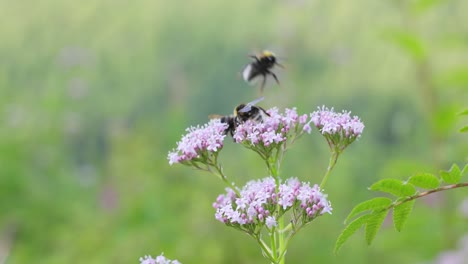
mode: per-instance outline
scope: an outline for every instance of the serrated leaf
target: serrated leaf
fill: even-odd
[[[462,128],[458,131],[462,133],[467,133],[468,131],[468,126],[466,126]]]
[[[460,169],[457,164],[453,164],[449,172],[450,172],[451,176],[456,177],[461,177],[461,173]]]
[[[452,180],[449,173],[446,171],[441,170],[440,173],[439,171],[440,176],[444,182],[449,183],[452,181]]]
[[[467,172],[468,174],[468,164],[466,164],[463,169],[461,173],[461,176],[464,176]]]
[[[461,178],[461,173],[459,167],[455,164],[454,163],[449,171],[440,171],[441,178],[447,183],[455,184],[459,182]]]
[[[351,236],[365,224],[366,224],[368,220],[371,216],[370,214],[360,216],[353,221],[347,226],[345,228],[339,236],[335,244],[334,254],[335,253],[336,254],[341,247],[349,238]]]
[[[369,246],[371,244],[386,217],[389,210],[385,210],[385,211],[374,213],[371,216],[367,221],[366,228],[366,240]]]
[[[373,184],[370,188],[370,190],[376,191],[380,191],[392,194],[398,197],[406,196],[410,196],[416,193],[416,189],[413,185],[409,183],[405,183],[399,180],[395,179],[383,179]]]
[[[344,222],[346,223],[353,217],[360,213],[370,210],[377,210],[382,209],[388,206],[392,203],[392,200],[388,198],[384,197],[378,197],[363,202],[355,206],[347,217]]]
[[[406,202],[394,207],[393,210],[393,218],[395,229],[400,232],[402,228],[406,222],[414,206],[415,202],[415,200],[411,200],[413,201]]]
[[[424,188],[427,189],[432,189],[436,188],[440,185],[440,181],[435,175],[428,173],[421,173],[413,176],[409,178],[408,182],[418,187]]]

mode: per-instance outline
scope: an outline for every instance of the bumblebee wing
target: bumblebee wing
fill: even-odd
[[[207,117],[210,119],[220,119],[224,116],[217,114],[211,114]]]
[[[245,66],[242,72],[242,76],[244,80],[244,81],[249,82],[252,80],[253,76],[253,69],[251,64],[247,64],[249,65]]]
[[[253,101],[246,104],[243,108],[238,111],[239,112],[247,112],[251,110],[252,106],[256,105],[259,102],[265,99],[263,98],[265,97],[261,97]]]

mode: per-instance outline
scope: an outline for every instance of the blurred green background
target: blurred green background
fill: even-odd
[[[468,232],[468,222],[458,209],[468,192],[462,189],[431,196],[419,202],[402,233],[395,232],[388,220],[372,246],[368,247],[362,234],[354,236],[335,257],[332,252],[335,240],[343,228],[343,220],[353,206],[376,195],[366,188],[382,177],[406,178],[419,171],[438,172],[456,162],[461,166],[468,160],[467,136],[456,132],[466,121],[456,116],[468,103],[468,0],[389,0],[327,1],[323,0],[151,1],[74,1],[64,0],[24,1],[2,0],[0,4],[0,263],[138,263],[139,256],[164,254],[185,263],[267,263],[256,244],[251,238],[216,221],[211,203],[225,188],[214,176],[179,165],[169,166],[166,157],[188,126],[206,122],[209,113],[230,114],[234,105],[257,98],[257,90],[244,83],[238,73],[249,60],[246,55],[269,48],[281,57],[286,68],[279,71],[281,88],[271,82],[266,89],[262,107],[297,107],[300,113],[310,113],[323,104],[349,110],[360,116],[366,126],[363,137],[344,152],[325,188],[334,207],[333,214],[322,217],[298,234],[290,245],[286,261],[294,263],[431,263],[441,251],[454,249],[459,238]],[[328,156],[327,144],[316,131],[303,139],[286,156],[282,174],[286,177],[296,176],[304,181],[319,182],[327,166]],[[221,155],[226,174],[240,186],[252,179],[265,177],[265,169],[256,155],[227,140]]]

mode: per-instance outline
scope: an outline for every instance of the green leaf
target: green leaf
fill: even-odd
[[[455,184],[459,182],[461,178],[461,172],[459,168],[456,164],[453,164],[450,170],[448,171],[440,171],[441,178],[447,183]]]
[[[335,244],[334,254],[335,253],[336,254],[341,247],[349,238],[351,236],[365,224],[366,224],[368,220],[371,216],[370,214],[360,216],[353,221],[347,226],[346,227],[339,236]]]
[[[440,185],[440,181],[435,175],[428,173],[421,173],[413,176],[409,178],[408,183],[410,183],[418,187],[424,188],[427,189],[432,189],[436,188]]]
[[[411,200],[411,201],[403,203],[393,208],[393,218],[395,229],[400,232],[413,208],[415,203],[415,200]]]
[[[374,213],[371,216],[368,220],[366,226],[366,240],[369,245],[371,244],[386,217],[389,210],[385,210],[385,211]]]
[[[416,189],[413,184],[407,183],[403,183],[402,181],[395,179],[383,179],[373,184],[370,188],[370,190],[376,191],[380,191],[392,194],[398,197],[406,196],[410,196],[416,193]]]
[[[463,133],[467,133],[468,131],[468,126],[464,126],[466,127],[461,128],[459,132]]]
[[[466,164],[463,169],[461,173],[461,176],[463,176],[468,173],[468,164]]]
[[[468,109],[465,110],[459,113],[459,115],[468,115]]]
[[[346,223],[353,217],[362,212],[370,210],[375,210],[382,209],[388,206],[392,203],[392,200],[388,198],[384,197],[378,197],[363,202],[355,206],[345,220],[345,224]]]

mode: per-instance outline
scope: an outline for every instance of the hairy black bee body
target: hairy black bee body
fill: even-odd
[[[215,115],[211,115],[210,118],[219,118],[220,122],[228,124],[228,127],[225,129],[224,134],[229,134],[233,136],[237,126],[249,120],[256,122],[262,122],[265,118],[270,116],[266,111],[266,110],[261,107],[254,105],[265,98],[262,97],[258,99],[247,104],[241,104],[237,106],[234,110],[234,115],[224,116]]]
[[[224,134],[230,133],[230,134],[232,137],[234,133],[237,126],[237,120],[236,116],[230,115],[232,116],[223,116],[220,118],[220,122],[228,124],[228,127],[225,129]]]
[[[258,56],[254,55],[248,56],[254,59],[254,61],[247,65],[243,70],[242,74],[245,81],[249,83],[259,77],[262,77],[262,82],[260,88],[262,92],[263,90],[267,76],[271,75],[279,85],[279,81],[275,73],[271,71],[275,65],[281,66],[277,61],[277,59],[273,53],[268,51],[264,51],[261,55]]]
[[[255,122],[263,122],[263,120],[266,116],[270,116],[266,111],[266,110],[261,107],[257,106],[250,106],[250,110],[242,110],[245,109],[246,105],[242,104],[237,107],[236,108],[237,116],[236,114],[237,119],[241,122],[246,122],[247,120],[251,120]]]

